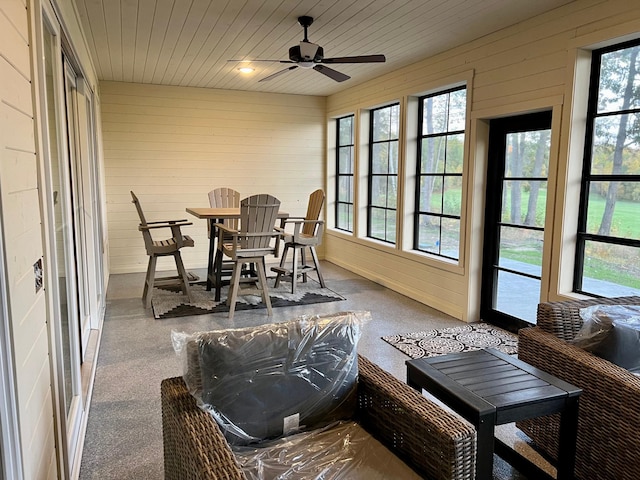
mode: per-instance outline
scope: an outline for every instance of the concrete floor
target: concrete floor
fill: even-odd
[[[224,328],[241,327],[288,320],[303,314],[321,314],[347,310],[369,310],[373,319],[366,325],[358,347],[358,351],[404,382],[407,356],[382,340],[381,336],[461,325],[460,321],[327,262],[322,262],[323,272],[328,287],[346,297],[345,301],[274,309],[273,317],[269,318],[263,309],[238,311],[231,323],[223,313],[155,320],[151,310],[144,309],[141,299],[144,274],[111,275],[107,295],[107,306],[97,364],[80,474],[80,480],[99,479],[163,479],[163,460],[160,397],[161,379],[181,375],[181,369],[171,345],[170,336],[172,330],[191,332]],[[497,467],[496,479],[523,479],[506,464]],[[192,271],[203,278],[205,271]]]

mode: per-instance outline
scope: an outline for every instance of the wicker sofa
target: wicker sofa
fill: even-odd
[[[575,477],[585,480],[600,479],[630,480],[639,478],[640,448],[640,378],[630,372],[569,343],[575,336],[583,324],[579,314],[580,309],[594,305],[640,305],[640,297],[622,297],[616,298],[542,303],[538,306],[537,327],[519,330],[519,358],[583,389],[580,404]],[[559,419],[557,415],[518,422],[518,426],[533,439],[536,445],[553,458],[557,458]]]
[[[355,419],[374,437],[423,476],[434,479],[471,479],[475,477],[476,432],[473,426],[418,393],[362,356],[358,357],[357,407]],[[202,479],[245,479],[243,472],[239,467],[232,451],[214,420],[209,414],[199,409],[180,376],[163,380],[161,386],[162,421],[163,429],[165,478],[169,480]]]

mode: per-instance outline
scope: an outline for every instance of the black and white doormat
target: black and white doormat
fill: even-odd
[[[413,359],[476,350],[484,348],[494,348],[510,355],[517,353],[517,335],[502,329],[480,322],[461,326],[397,335],[385,336],[381,338]]]

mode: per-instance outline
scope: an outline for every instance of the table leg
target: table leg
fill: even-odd
[[[215,285],[214,283],[215,291],[215,295],[214,297],[215,301],[220,301],[221,296],[222,280],[222,260],[223,254],[221,249],[217,249],[215,254],[214,267],[214,271]]]
[[[575,459],[577,438],[579,397],[576,396],[567,398],[565,409],[561,415],[559,437],[559,445],[557,471],[557,480],[569,480],[574,478]]]
[[[215,237],[216,233],[214,225],[215,222],[214,219],[209,219],[209,249],[208,256],[207,273],[207,277],[206,290],[210,291],[212,287],[212,277],[214,273],[214,263],[215,241]]]
[[[493,479],[493,462],[494,448],[495,418],[493,414],[479,417],[475,425],[477,432],[477,445],[476,468],[476,479]]]

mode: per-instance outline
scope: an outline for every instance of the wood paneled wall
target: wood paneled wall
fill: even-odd
[[[10,300],[8,305],[12,336],[21,448],[25,478],[43,479],[56,477],[55,441],[51,370],[45,296],[43,289],[35,290],[34,263],[43,257],[43,250],[38,183],[38,174],[34,128],[34,106],[32,101],[29,17],[25,0],[3,0],[0,5],[0,194],[8,292]]]
[[[324,186],[325,112],[325,98],[295,95],[265,94],[236,91],[105,82],[101,86],[101,101],[110,261],[110,273],[137,272],[145,270],[147,260],[141,235],[137,228],[139,222],[128,191],[133,190],[139,198],[149,221],[187,218],[185,207],[208,206],[207,192],[217,187],[228,187],[238,190],[243,198],[256,193],[270,193],[282,201],[282,209],[293,215],[305,216],[309,193]],[[184,230],[195,240],[195,248],[184,249],[183,258],[188,269],[206,267],[207,241],[206,222],[192,217],[194,224]],[[171,260],[159,265],[158,270],[175,268]]]
[[[469,142],[469,160],[465,174],[467,192],[463,206],[464,242],[459,267],[366,240],[366,230],[351,236],[329,228],[325,240],[325,258],[344,267],[465,321],[477,321],[479,317],[479,271],[482,259],[482,219],[484,207],[484,175],[486,171],[486,121],[491,118],[543,109],[554,109],[552,156],[550,168],[550,196],[557,204],[549,206],[547,215],[552,217],[546,231],[542,298],[556,298],[567,293],[560,290],[559,266],[563,254],[570,258],[571,228],[563,232],[564,215],[576,213],[565,207],[578,202],[577,198],[565,198],[566,185],[576,180],[567,176],[569,159],[580,162],[580,155],[569,151],[572,116],[571,104],[575,83],[589,81],[573,76],[578,51],[608,42],[640,36],[640,4],[623,0],[580,0],[560,8],[331,96],[327,100],[328,119],[363,111],[387,102],[400,101],[406,106],[410,97],[464,80],[468,82],[468,98],[470,102]],[[335,161],[328,152],[328,186],[333,181],[331,163]],[[328,212],[333,208],[333,197],[329,195]],[[404,232],[410,232],[410,226],[405,226]]]

